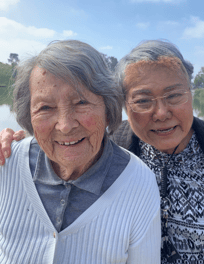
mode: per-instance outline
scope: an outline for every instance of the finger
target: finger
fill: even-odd
[[[7,128],[3,130],[2,130],[0,134],[0,138],[1,150],[2,154],[3,152],[4,158],[8,158],[10,156],[11,152],[11,145],[13,138],[14,131],[11,129]]]
[[[20,130],[18,131],[13,134],[13,138],[14,140],[19,141],[24,138],[26,137],[26,132],[22,130]]]
[[[0,166],[4,165],[5,164],[5,160],[1,147],[1,143],[0,146]]]

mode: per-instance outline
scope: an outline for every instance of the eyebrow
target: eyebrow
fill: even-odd
[[[134,96],[140,94],[151,94],[151,91],[149,90],[143,89],[139,89],[141,90],[134,90],[132,94]]]
[[[173,85],[172,85],[165,88],[164,87],[164,91],[170,91],[175,89],[179,87],[182,87],[184,85],[182,84],[178,83]]]
[[[132,96],[143,94],[152,94],[152,91],[151,91],[147,89],[141,89],[133,91]],[[170,91],[175,89],[179,87],[182,87],[183,85],[179,83],[172,85],[164,88],[164,91]]]
[[[44,102],[50,102],[54,99],[53,98],[52,96],[39,95],[35,97],[34,100],[35,103]],[[31,97],[32,99],[32,96]]]

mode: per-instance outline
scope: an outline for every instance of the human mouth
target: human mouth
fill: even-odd
[[[160,134],[165,134],[169,133],[175,129],[177,127],[175,126],[167,129],[162,129],[152,130],[152,131],[157,133]]]
[[[83,137],[82,139],[75,141],[66,142],[62,141],[57,141],[57,143],[61,145],[68,146],[75,145],[83,141],[84,139]]]

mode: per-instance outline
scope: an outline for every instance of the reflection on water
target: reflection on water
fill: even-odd
[[[8,105],[1,105],[0,108],[0,131],[4,129],[5,128],[11,128],[15,131],[20,130],[18,129],[22,129],[21,128],[16,121],[14,114],[11,111],[10,113],[10,109]]]

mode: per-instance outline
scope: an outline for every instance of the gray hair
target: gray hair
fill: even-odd
[[[191,82],[192,76],[194,68],[192,64],[188,61],[184,59],[182,55],[176,46],[168,41],[156,40],[150,40],[142,42],[137,46],[128,54],[121,59],[118,64],[116,68],[116,80],[121,89],[123,93],[124,97],[126,97],[126,90],[124,86],[125,72],[127,66],[133,63],[136,63],[140,61],[153,61],[157,62],[161,57],[173,57],[177,58],[181,61],[182,65],[188,76],[189,82],[190,84]]]
[[[50,44],[37,56],[31,58],[19,64],[17,68],[17,75],[14,87],[14,110],[16,113],[17,122],[33,136],[33,128],[31,123],[30,108],[30,97],[29,82],[31,73],[35,66],[38,66],[45,69],[58,78],[59,78],[70,84],[80,93],[80,91],[77,87],[81,84],[88,90],[97,95],[102,96],[105,104],[107,118],[109,122],[108,129],[108,133],[111,134],[115,131],[121,122],[122,118],[122,102],[123,100],[122,95],[117,86],[113,76],[101,54],[88,44],[75,40],[69,40],[65,41],[57,41]]]

